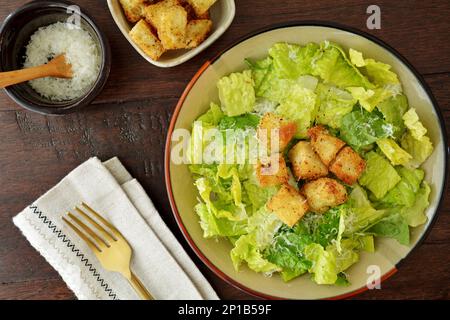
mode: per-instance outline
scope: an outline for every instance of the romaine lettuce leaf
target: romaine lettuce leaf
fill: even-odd
[[[382,237],[387,237],[395,239],[401,244],[405,245],[409,245],[410,239],[409,227],[407,222],[405,218],[401,214],[395,213],[396,214],[391,214],[384,218],[368,230],[367,232]]]
[[[270,198],[278,191],[278,187],[267,187],[263,188],[258,184],[254,183],[250,181],[244,181],[243,183],[244,189],[248,197],[250,203],[252,207],[252,212],[255,212],[265,205]]]
[[[412,156],[398,145],[395,141],[389,138],[383,138],[376,141],[377,145],[384,154],[390,161],[392,165],[407,165],[412,158]]]
[[[414,227],[424,224],[427,220],[427,216],[425,215],[425,211],[429,204],[429,197],[431,190],[429,185],[424,181],[416,196],[414,205],[408,208],[402,208],[401,213],[407,222],[409,226]]]
[[[276,271],[281,271],[280,267],[268,261],[262,254],[263,250],[270,245],[276,232],[281,227],[282,223],[275,214],[270,212],[264,206],[248,220],[248,234],[242,236],[236,241],[235,246],[231,251],[231,259],[236,270],[238,270],[242,262],[246,262],[249,268],[257,272],[270,273]]]
[[[254,61],[250,61],[248,58],[246,61],[252,72],[252,76],[254,83],[254,87],[256,96],[263,96],[264,92],[268,89],[268,81],[265,80],[271,75],[273,65],[272,58],[268,57],[261,60]]]
[[[297,131],[295,136],[298,138],[305,138],[307,131],[315,117],[316,108],[316,94],[312,91],[298,85],[290,87],[290,92],[281,104],[276,108],[276,113],[280,115],[287,120],[294,121],[297,125]]]
[[[357,51],[353,49],[349,49],[349,54],[351,62],[358,67],[365,67],[365,71],[368,76],[369,80],[377,85],[382,86],[390,84],[398,84],[399,82],[398,78],[396,74],[390,70],[391,66],[387,64],[375,61],[374,59],[364,59],[362,53]]]
[[[223,117],[224,116],[222,111],[218,105],[212,102],[211,101],[210,108],[205,114],[203,114],[196,120],[201,122],[205,125],[213,126],[217,126]]]
[[[210,238],[219,236],[226,237],[239,236],[247,233],[247,220],[235,221],[231,221],[225,218],[217,218],[208,208],[206,204],[202,203],[198,203],[195,207],[195,213],[199,216],[200,220],[200,225],[203,231],[203,236],[206,238]]]
[[[418,141],[412,134],[409,130],[402,138],[400,143],[403,148],[411,155],[413,159],[409,162],[409,166],[415,167],[419,167],[422,163],[426,161],[433,151],[433,146],[431,141],[428,136],[422,136]]]
[[[379,202],[393,206],[403,206],[410,207],[414,205],[416,198],[416,193],[419,191],[420,185],[424,177],[424,171],[420,169],[409,169],[404,167],[400,167],[396,169],[401,178],[400,182],[383,197]]]
[[[426,135],[427,131],[427,130],[423,125],[419,119],[419,118],[414,108],[411,108],[404,114],[402,118],[403,118],[405,126],[409,129],[409,131],[413,137],[417,140],[421,140],[422,137]]]
[[[353,189],[349,196],[348,207],[347,213],[345,214],[344,219],[345,228],[344,231],[344,236],[350,237],[354,235],[355,233],[363,231],[369,228],[383,218],[387,214],[386,210],[377,210],[373,208],[370,202],[367,197],[366,193],[360,186],[356,185]]]
[[[337,280],[337,275],[339,272],[336,263],[336,258],[333,252],[325,250],[321,245],[316,243],[312,243],[307,246],[304,251],[305,257],[308,260],[312,262],[312,267],[310,267],[308,271],[313,274],[312,279],[318,284],[334,284]]]
[[[218,128],[221,130],[240,129],[252,128],[256,128],[258,125],[260,121],[260,117],[256,115],[252,114],[243,114],[243,115],[231,117],[227,116],[223,116],[218,124]]]
[[[377,105],[377,109],[382,113],[386,121],[394,126],[394,138],[400,138],[403,134],[406,128],[404,122],[402,118],[404,114],[408,108],[408,102],[406,96],[402,94],[398,94],[387,99],[383,101]]]
[[[217,85],[219,93],[219,98],[221,102],[221,106],[225,114],[229,116],[237,116],[252,111],[255,103],[255,93],[253,85],[252,73],[250,70],[246,70],[240,73],[233,73],[228,76],[222,78],[218,81]]]
[[[359,110],[355,110],[343,117],[341,121],[340,134],[341,138],[352,147],[357,150],[370,145],[381,138],[391,137],[394,131],[393,126],[385,121],[380,113],[375,110],[370,113],[363,109]]]
[[[356,102],[352,95],[346,91],[335,87],[322,84],[318,84],[316,91],[318,108],[316,118],[317,123],[327,125],[333,128],[339,128],[341,125],[341,121],[342,117],[351,112]]]
[[[365,170],[359,179],[360,184],[365,187],[373,193],[377,199],[381,199],[386,193],[397,185],[401,178],[394,168],[390,164],[386,159],[375,152],[372,151],[367,154],[366,159],[366,168]]]
[[[269,55],[273,58],[274,71],[279,79],[297,79],[300,75],[312,74],[313,70],[313,62],[320,46],[314,43],[310,43],[303,47],[297,44],[281,43],[275,43],[269,50]]]
[[[379,104],[383,101],[392,96],[392,92],[389,90],[381,88],[368,89],[368,90],[362,87],[349,87],[345,89],[350,92],[356,101],[358,101],[361,106],[365,109],[370,112]]]
[[[367,89],[374,88],[374,85],[370,83],[368,79],[352,64],[346,56],[344,51],[338,45],[325,41],[320,46],[320,50],[313,63],[312,74],[321,77],[325,83],[329,83],[337,86],[341,88],[354,87],[362,87]]]
[[[312,242],[311,236],[306,233],[293,232],[291,228],[280,232],[276,235],[270,247],[266,250],[265,255],[268,260],[273,263],[282,268],[281,275],[284,281],[289,281],[298,276],[308,271],[308,269],[312,267],[312,263],[304,257],[303,253],[306,246]]]

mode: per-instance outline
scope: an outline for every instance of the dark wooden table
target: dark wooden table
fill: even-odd
[[[212,274],[195,256],[178,230],[170,209],[164,186],[163,165],[164,144],[168,123],[178,98],[190,79],[205,60],[213,56],[235,40],[247,33],[271,24],[302,20],[319,20],[339,22],[368,32],[387,42],[407,58],[425,78],[437,99],[448,126],[450,126],[450,29],[449,25],[450,5],[449,0],[413,1],[376,1],[381,8],[382,25],[380,30],[366,30],[368,1],[355,0],[341,1],[281,0],[277,1],[237,0],[237,14],[231,28],[210,48],[189,62],[171,69],[160,69],[149,64],[134,51],[116,27],[103,0],[73,0],[94,16],[110,40],[113,56],[112,69],[108,84],[93,104],[80,112],[61,117],[47,117],[25,111],[8,99],[4,92],[0,94],[0,299],[75,299],[73,295],[56,272],[29,244],[13,225],[11,218],[56,183],[73,168],[93,155],[104,160],[117,155],[130,171],[144,186],[163,218],[223,299],[248,299],[252,297],[232,287]],[[449,299],[450,275],[450,196],[448,189],[436,223],[422,246],[413,252],[397,273],[382,285],[382,289],[363,293],[359,299]],[[0,21],[20,5],[27,0],[0,0]]]

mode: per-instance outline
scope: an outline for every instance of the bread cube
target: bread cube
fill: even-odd
[[[261,120],[258,127],[258,138],[260,139],[260,143],[264,144],[267,148],[268,154],[282,152],[291,140],[296,133],[297,127],[295,123],[287,121],[280,117],[272,113],[266,113]],[[271,137],[278,137],[279,142],[275,148],[272,148]]]
[[[313,150],[311,146],[310,142],[304,141],[299,141],[289,152],[289,157],[295,177],[299,180],[302,179],[311,180],[319,178],[328,175],[328,169],[318,156]]]
[[[267,205],[268,209],[272,211],[286,224],[291,227],[295,225],[307,212],[309,208],[307,201],[295,188],[289,185],[283,185],[280,189],[269,201]]]
[[[335,174],[338,178],[347,184],[350,185],[354,184],[358,179],[364,170],[366,165],[365,160],[358,155],[351,147],[344,147],[338,154],[335,159],[330,166],[330,171]]]
[[[158,60],[165,51],[163,46],[157,37],[153,33],[149,25],[142,19],[133,27],[129,34],[132,39],[150,58],[154,60]]]
[[[147,0],[120,0],[120,3],[126,17],[129,22],[134,23],[138,22],[144,14],[145,5],[147,4]]]
[[[343,203],[347,200],[347,192],[344,186],[334,179],[328,178],[319,178],[319,179],[306,183],[302,188],[302,192],[306,197],[311,211],[318,213],[324,213],[332,207],[339,205]]]
[[[194,48],[200,45],[208,36],[212,28],[212,21],[203,19],[201,20],[192,20],[188,22],[186,32],[186,48],[189,49]]]
[[[311,144],[312,148],[318,155],[324,164],[327,166],[334,160],[338,152],[345,146],[345,142],[333,136],[331,136],[325,128],[321,126],[317,126],[308,130],[308,135],[311,139]]]
[[[258,161],[256,165],[256,175],[259,182],[261,186],[266,187],[271,186],[275,186],[286,183],[288,182],[289,176],[286,164],[284,159],[281,154],[274,154],[265,161]]]
[[[187,2],[191,5],[195,12],[197,16],[201,16],[205,14],[209,9],[217,0],[187,0]]]

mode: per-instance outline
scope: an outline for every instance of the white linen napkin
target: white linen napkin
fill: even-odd
[[[217,295],[164,223],[143,188],[128,172],[116,157],[103,163],[98,158],[91,158],[75,169],[44,195],[13,218],[14,223],[22,232],[31,244],[60,274],[69,287],[79,299],[138,299],[138,296],[122,275],[104,269],[89,248],[62,220],[61,216],[82,202],[86,202],[114,225],[128,241],[133,250],[133,254],[131,268],[153,296],[157,299],[184,299],[188,300],[205,299],[218,299]]]

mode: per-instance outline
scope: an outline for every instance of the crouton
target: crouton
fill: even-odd
[[[274,186],[282,184],[287,183],[289,177],[288,172],[284,158],[281,154],[274,154],[265,161],[258,161],[256,165],[256,175],[259,182],[261,186],[265,187],[270,186]]]
[[[147,0],[120,0],[120,3],[126,17],[129,22],[134,23],[138,22],[141,18],[143,16],[145,7],[147,3]]]
[[[337,181],[333,179],[329,178],[319,178],[319,179],[309,182],[304,185],[302,189],[302,193],[306,196],[310,210],[317,213],[323,213],[332,207],[339,205],[343,203],[347,200],[347,192],[345,187]]]
[[[310,142],[304,141],[299,141],[289,152],[289,157],[295,177],[299,180],[302,179],[310,180],[319,178],[327,175],[328,171],[327,167],[322,162],[318,155],[314,152],[311,146]]]
[[[261,120],[258,127],[258,137],[261,143],[267,147],[268,154],[282,152],[291,140],[296,133],[297,127],[295,123],[287,121],[280,117],[272,113],[266,113]],[[273,143],[276,145],[273,149],[271,139],[273,137],[278,137],[279,142],[277,146],[275,142]]]
[[[268,209],[272,211],[286,224],[291,227],[295,225],[306,213],[309,209],[307,201],[295,188],[289,185],[283,185],[280,189],[269,201],[267,205]]]
[[[191,5],[195,12],[197,16],[201,16],[206,13],[209,9],[217,0],[187,0],[187,2]]]
[[[129,34],[132,39],[150,58],[154,60],[158,60],[165,51],[161,43],[157,37],[153,33],[149,25],[142,19],[133,27]]]
[[[334,160],[338,152],[345,146],[345,142],[333,136],[331,136],[325,128],[321,126],[317,126],[308,130],[308,135],[311,139],[311,144],[312,148],[318,155],[324,164],[327,166]]]
[[[351,147],[344,147],[338,154],[333,162],[331,163],[330,170],[333,173],[341,180],[347,184],[350,185],[354,184],[358,179],[364,170],[365,168],[365,160],[360,157]]]
[[[202,19],[204,20],[192,20],[188,22],[186,30],[186,44],[185,48],[189,49],[194,48],[198,46],[206,39],[210,32],[212,28],[212,21]]]

